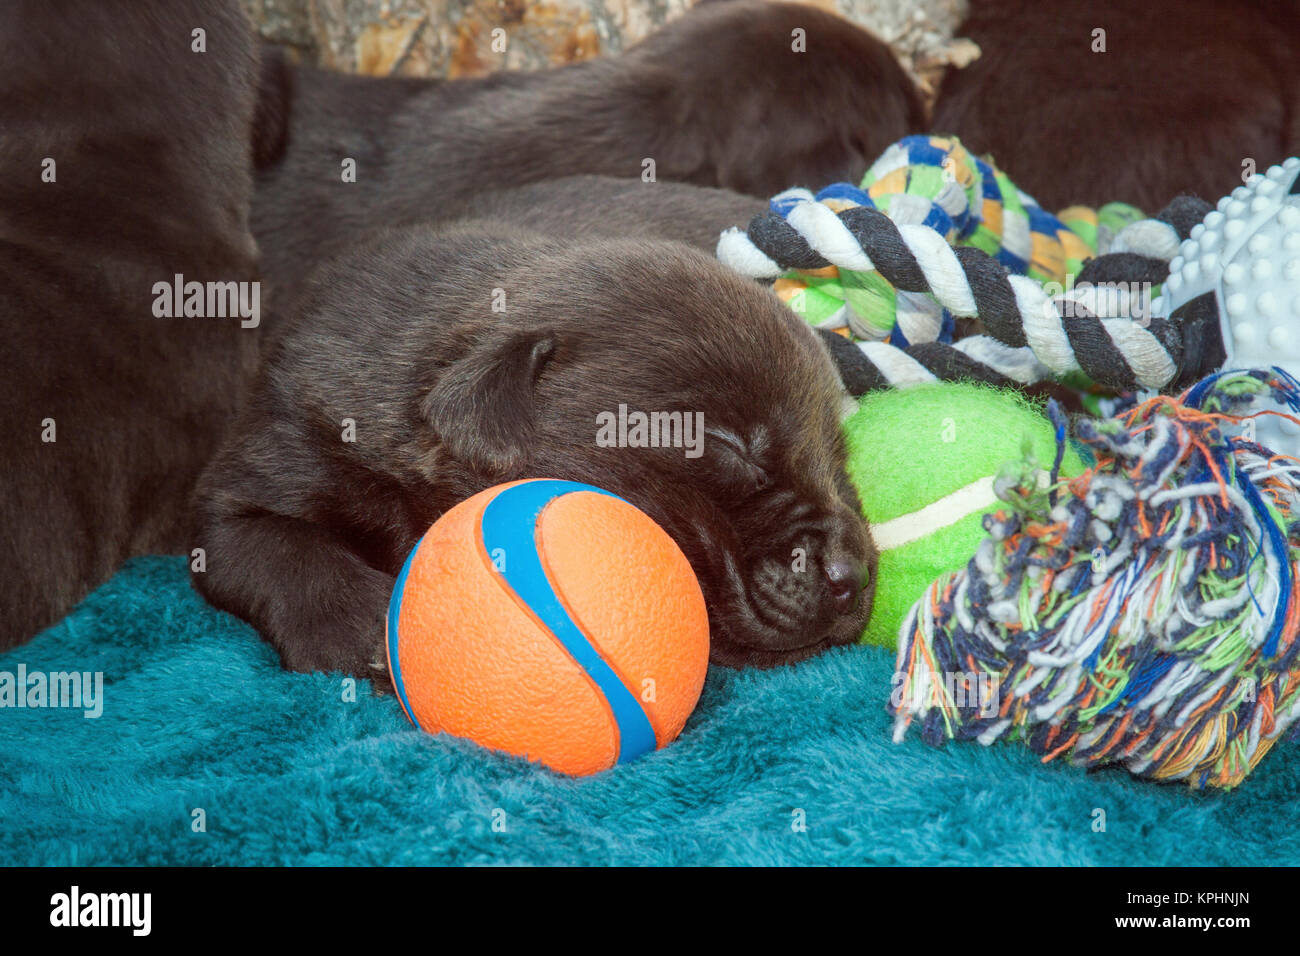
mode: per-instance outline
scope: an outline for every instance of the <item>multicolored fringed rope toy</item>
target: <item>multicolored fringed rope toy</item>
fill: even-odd
[[[1003,480],[1001,494],[1008,507],[984,518],[988,537],[965,569],[935,581],[901,628],[895,696],[891,701],[896,741],[916,722],[925,741],[1020,739],[1047,761],[1061,755],[1084,767],[1120,764],[1139,777],[1185,781],[1193,787],[1236,787],[1300,716],[1300,591],[1300,460],[1276,455],[1253,441],[1249,425],[1242,437],[1228,434],[1261,398],[1300,412],[1300,383],[1281,369],[1211,375],[1179,398],[1156,397],[1111,420],[1078,420],[1077,436],[1094,451],[1098,464],[1082,476],[1044,490],[1034,481]]]

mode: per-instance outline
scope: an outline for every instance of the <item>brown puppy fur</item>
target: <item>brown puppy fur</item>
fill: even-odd
[[[5,515],[0,523],[0,648],[12,646],[52,623],[131,553],[188,550],[187,501],[195,477],[214,449],[255,361],[256,341],[237,319],[156,318],[152,285],[179,273],[199,281],[255,279],[255,248],[247,223],[252,188],[249,151],[259,55],[236,3],[153,2],[110,6],[94,0],[55,5],[14,0],[0,5],[0,273],[0,333],[6,349],[6,384],[0,391],[0,478]],[[205,29],[208,53],[191,51],[191,29]],[[54,160],[52,183],[41,180],[46,158]]]
[[[0,313],[15,375],[0,410],[15,432],[0,448],[7,519],[0,525],[0,576],[8,591],[0,612],[0,647],[16,643],[56,620],[131,554],[193,548],[185,498],[247,388],[259,335],[234,320],[158,319],[151,314],[153,283],[179,273],[199,282],[253,279],[255,248],[248,231],[250,166],[259,168],[252,222],[272,280],[262,288],[263,324],[324,253],[345,247],[368,227],[459,216],[495,190],[573,173],[610,173],[639,178],[646,157],[657,163],[655,193],[587,181],[584,202],[619,202],[622,211],[603,216],[605,234],[619,222],[634,236],[664,235],[705,245],[709,233],[749,218],[753,204],[731,193],[664,189],[671,178],[771,192],[797,180],[812,183],[852,172],[918,116],[915,93],[881,44],[849,24],[805,6],[734,3],[702,7],[622,56],[534,74],[510,74],[469,81],[371,80],[292,68],[274,53],[258,63],[250,32],[234,2],[171,2],[132,5],[8,3],[0,14],[0,125],[10,134],[0,139]],[[502,213],[526,221],[528,208],[518,190],[503,198]],[[796,25],[807,30],[809,53],[793,54],[790,33]],[[58,160],[58,185],[40,183],[42,158]],[[340,182],[342,157],[358,160],[358,182]],[[207,29],[208,53],[190,51],[193,28]],[[54,419],[58,442],[40,441],[45,419]]]
[[[945,77],[931,125],[934,132],[958,134],[973,151],[990,154],[1020,187],[1053,211],[1073,203],[1096,205],[1115,200],[1134,203],[1153,215],[1178,194],[1189,192],[1213,201],[1241,183],[1244,159],[1252,159],[1261,171],[1300,150],[1300,19],[1292,5],[1250,0],[1228,4],[1217,0],[1098,0],[972,0],[970,16],[959,32],[978,42],[983,54],[973,65]],[[1093,29],[1105,29],[1106,52],[1093,52]]]
[[[383,681],[384,614],[395,577],[407,553],[432,522],[454,504],[498,482],[540,476],[589,482],[614,492],[646,511],[677,541],[699,576],[710,614],[713,661],[734,665],[782,663],[857,639],[869,611],[875,559],[844,465],[837,376],[821,343],[775,296],[682,244],[652,240],[566,241],[503,224],[472,223],[442,231],[424,227],[387,233],[323,269],[266,362],[248,408],[200,482],[201,543],[209,559],[193,583],[211,602],[253,623],[293,670],[339,670]],[[682,447],[624,448],[597,445],[597,416],[624,404],[631,410],[703,413],[703,454],[691,458]],[[505,291],[506,312],[493,311],[494,290]],[[355,441],[343,441],[344,418],[355,422]]]
[[[922,127],[920,97],[885,45],[850,22],[805,4],[730,0],[703,4],[619,55],[535,73],[503,73],[467,80],[375,79],[293,67],[269,68],[263,84],[264,115],[287,126],[266,140],[279,142],[283,153],[258,175],[252,225],[264,254],[264,271],[274,287],[293,287],[315,263],[372,229],[455,218],[467,202],[486,192],[586,173],[640,180],[653,160],[653,178],[716,187],[766,198],[793,185],[817,187],[839,179],[857,178],[889,143]],[[341,162],[356,160],[356,183],[341,182]],[[795,30],[804,30],[807,52],[795,52]]]

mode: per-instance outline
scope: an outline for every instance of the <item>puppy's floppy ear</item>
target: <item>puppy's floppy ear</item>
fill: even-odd
[[[496,332],[474,346],[469,353],[446,368],[422,404],[423,415],[451,456],[493,476],[504,476],[527,462],[534,435],[534,391],[537,379],[554,354],[556,343],[551,331]]]

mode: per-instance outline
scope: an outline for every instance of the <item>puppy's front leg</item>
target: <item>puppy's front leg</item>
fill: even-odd
[[[194,585],[211,603],[252,623],[278,652],[285,668],[296,671],[337,671],[378,681],[384,690],[388,686],[383,624],[395,578],[370,566],[341,539],[319,525],[295,517],[264,513],[220,515],[207,522],[203,543],[207,551],[207,570],[192,575]]]

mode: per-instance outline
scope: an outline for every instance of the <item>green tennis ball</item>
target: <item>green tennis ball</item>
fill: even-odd
[[[873,611],[862,641],[896,648],[898,630],[911,607],[942,572],[964,568],[985,536],[981,517],[1005,505],[993,493],[993,480],[1008,462],[1021,462],[1030,457],[1049,473],[1057,450],[1054,427],[1041,408],[1014,391],[967,383],[938,383],[868,394],[845,424],[849,474],[860,495],[879,554]],[[1060,474],[1074,477],[1085,469],[1077,452],[1067,444]]]

